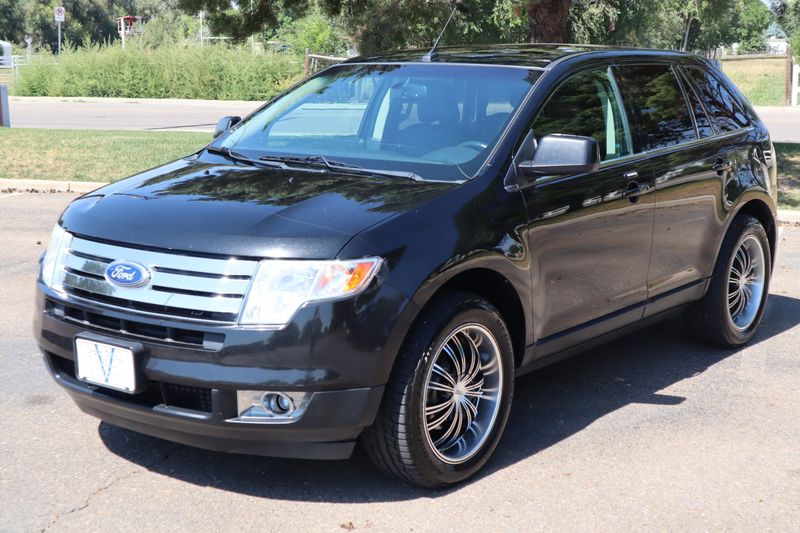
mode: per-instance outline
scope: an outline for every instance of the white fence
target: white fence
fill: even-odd
[[[10,77],[15,78],[18,73],[19,67],[29,65],[32,61],[31,56],[23,55],[11,55],[13,56],[0,57],[0,77]]]

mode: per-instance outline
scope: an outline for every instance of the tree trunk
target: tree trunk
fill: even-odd
[[[681,51],[686,52],[688,45],[689,35],[694,18],[691,12],[688,12],[684,20],[685,25],[684,30],[684,35],[682,40]]]
[[[528,0],[529,33],[528,38],[529,42],[550,43],[565,43],[568,39],[568,14],[573,0]]]

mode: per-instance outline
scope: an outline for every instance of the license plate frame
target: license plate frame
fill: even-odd
[[[141,350],[141,345],[137,343],[127,343],[113,339],[87,334],[79,334],[74,337],[75,373],[77,379],[85,383],[130,394],[140,393],[140,378],[138,368],[139,354]]]

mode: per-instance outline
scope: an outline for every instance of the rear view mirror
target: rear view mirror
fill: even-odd
[[[600,158],[597,141],[590,137],[559,134],[551,134],[543,137],[539,142],[532,160],[519,163],[518,167],[521,172],[528,176],[553,175],[566,175],[593,172],[599,170]]]
[[[217,123],[214,130],[213,138],[217,138],[235,125],[241,121],[241,117],[237,116],[225,116],[220,119]]]

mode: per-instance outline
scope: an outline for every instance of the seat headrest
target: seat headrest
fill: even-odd
[[[421,122],[430,124],[435,123],[453,125],[457,124],[460,116],[457,101],[445,82],[435,82],[427,85],[427,94],[417,102],[417,111],[418,117]]]

